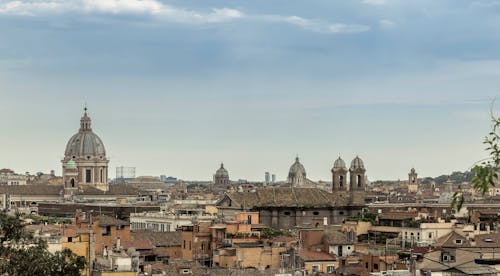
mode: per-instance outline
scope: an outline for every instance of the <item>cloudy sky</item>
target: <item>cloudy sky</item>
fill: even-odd
[[[300,156],[310,179],[330,180],[330,167],[340,154],[348,164],[357,154],[364,160],[370,180],[405,178],[413,165],[422,176],[433,176],[466,169],[486,155],[481,143],[490,126],[488,115],[491,101],[500,93],[500,0],[362,0],[254,1],[66,0],[42,0],[24,1],[0,0],[0,114],[2,121],[0,140],[0,165],[20,172],[59,171],[66,141],[77,131],[83,107],[87,103],[95,132],[103,139],[110,159],[111,172],[117,166],[136,166],[138,175],[171,175],[186,179],[209,179],[223,160],[233,179],[262,180],[266,170],[284,179],[296,155]]]

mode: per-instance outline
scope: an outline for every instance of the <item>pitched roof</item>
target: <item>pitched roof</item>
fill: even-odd
[[[462,272],[466,274],[467,275],[497,275],[500,271],[499,271],[493,267],[491,267],[487,265],[483,265],[477,264],[474,262],[468,262],[470,263],[465,263],[461,265],[448,269],[449,270],[457,270]]]
[[[439,238],[436,242],[436,247],[470,247],[471,243],[463,236],[453,231]],[[457,243],[457,240],[461,241]]]
[[[481,247],[485,248],[487,247],[496,248],[500,247],[500,233],[492,233],[488,234],[484,234],[474,236],[475,246],[473,247]]]
[[[0,194],[4,194],[7,193],[17,195],[54,195],[52,196],[62,195],[64,191],[64,187],[60,185],[56,186],[57,185],[11,185],[7,186],[0,186]]]
[[[133,239],[146,239],[150,241],[154,246],[159,247],[164,247],[181,246],[181,232],[163,232],[143,231],[136,231],[131,233]]]
[[[425,254],[421,262],[417,263],[418,268],[430,271],[444,271],[450,268],[462,265],[468,263],[474,263],[474,260],[480,256],[480,253],[476,252],[470,252],[465,250],[461,250],[455,254],[456,259],[455,262],[449,262],[443,263],[441,260],[442,256],[441,255],[441,250],[436,250],[438,251],[433,251]]]
[[[330,245],[339,245],[354,244],[347,238],[346,234],[337,230],[325,230],[323,238],[326,243]]]
[[[121,226],[128,225],[130,224],[126,221],[115,218],[108,216],[104,215],[100,215],[96,217],[95,216],[95,221],[98,221],[100,227],[101,226]]]
[[[122,243],[124,249],[135,248],[133,249],[140,250],[151,250],[154,248],[152,244],[149,240],[145,239],[140,239],[142,240],[124,240]]]
[[[244,208],[261,207],[331,207],[347,205],[346,199],[334,194],[318,188],[302,188],[280,187],[268,187],[258,189],[254,192],[236,192],[226,194],[232,201]]]
[[[85,195],[137,195],[138,193],[138,189],[126,184],[117,184],[113,185],[109,185],[109,187],[108,191],[104,191],[91,186],[85,186],[83,185],[79,187],[79,189],[78,194]]]

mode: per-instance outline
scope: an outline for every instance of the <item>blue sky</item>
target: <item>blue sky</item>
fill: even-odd
[[[113,171],[116,166],[135,166],[139,175],[172,175],[185,179],[209,179],[223,160],[233,179],[262,180],[266,170],[284,180],[296,154],[300,156],[310,179],[329,180],[331,166],[339,154],[349,163],[357,154],[364,160],[370,180],[405,178],[413,165],[421,175],[433,176],[470,168],[474,162],[486,156],[481,141],[489,129],[489,108],[500,89],[500,1],[423,0],[281,1],[42,0],[36,1],[0,0],[0,113],[2,124],[0,167],[8,167],[20,172],[60,170],[60,161],[67,141],[77,129],[83,106],[87,103],[95,131],[105,142]]]

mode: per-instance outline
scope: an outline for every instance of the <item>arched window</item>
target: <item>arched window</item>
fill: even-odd
[[[100,183],[103,183],[103,170],[101,167],[100,172]]]
[[[73,177],[70,181],[70,185],[72,189],[73,188],[75,187],[75,181]]]
[[[343,187],[344,176],[343,178],[343,176],[339,176],[339,187]]]
[[[360,187],[361,187],[361,183],[362,177],[361,175],[357,175],[357,186]]]

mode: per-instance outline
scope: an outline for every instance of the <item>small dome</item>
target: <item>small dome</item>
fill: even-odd
[[[299,162],[299,158],[297,156],[295,161],[290,168],[289,173],[289,178],[292,177],[296,177],[300,175],[302,175],[305,179],[306,175],[306,172],[304,166]]]
[[[346,169],[347,167],[346,168],[346,163],[344,161],[340,156],[334,163],[333,169]]]
[[[357,169],[363,169],[363,170],[365,169],[363,161],[357,156],[355,156],[357,157],[353,159],[351,163],[350,169],[352,170]]]
[[[221,163],[221,167],[217,170],[215,176],[216,178],[223,177],[229,177],[228,171],[225,169],[223,163]]]

